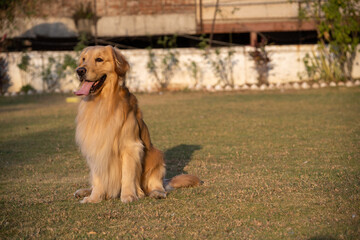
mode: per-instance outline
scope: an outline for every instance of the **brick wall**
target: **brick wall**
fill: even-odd
[[[96,0],[97,16],[101,17],[106,16],[133,15],[167,14],[172,13],[195,13],[195,0]],[[32,0],[37,2],[36,11],[38,16],[43,17],[72,17],[81,4],[85,6],[89,3],[94,10],[94,0],[53,0],[49,1],[41,0]]]

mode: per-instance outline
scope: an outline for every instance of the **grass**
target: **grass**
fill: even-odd
[[[163,95],[137,95],[155,145],[164,151],[167,159],[168,177],[185,172],[197,175],[206,183],[202,187],[175,190],[164,200],[145,199],[129,204],[124,204],[118,199],[83,205],[72,197],[76,189],[88,186],[88,171],[85,161],[81,156],[74,141],[76,104],[65,103],[65,95],[23,96],[12,98],[0,98],[0,239],[48,239],[52,238],[119,239],[360,239],[360,88],[345,89],[340,88],[290,92],[234,93],[167,93]]]

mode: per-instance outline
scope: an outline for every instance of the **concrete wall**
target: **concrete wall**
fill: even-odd
[[[173,72],[169,87],[174,89],[191,88],[196,85],[204,87],[218,85],[218,79],[211,66],[203,57],[204,51],[198,49],[189,48],[185,49],[176,49],[179,62],[178,66]],[[306,80],[306,74],[303,59],[306,54],[316,49],[316,45],[290,45],[286,46],[269,46],[265,48],[269,54],[271,60],[268,81],[271,83],[285,83]],[[43,90],[44,86],[41,73],[48,65],[48,60],[50,56],[60,63],[63,62],[63,58],[67,53],[77,59],[77,54],[74,52],[34,52],[27,53],[31,59],[30,69],[26,72],[19,69],[17,65],[21,62],[22,53],[17,52],[11,53],[0,53],[0,55],[6,58],[9,64],[9,74],[11,78],[12,85],[8,91],[17,92],[25,84],[30,83],[38,90]],[[157,89],[158,85],[153,75],[148,71],[147,66],[149,59],[149,54],[148,50],[123,50],[122,52],[128,60],[131,66],[131,70],[128,74],[127,81],[128,86],[135,91],[153,91]],[[235,47],[231,49],[235,52],[231,60],[233,69],[232,73],[236,85],[249,84],[257,83],[258,74],[255,68],[255,64],[248,52],[255,50],[251,47]],[[60,81],[59,90],[69,91],[77,87],[78,82],[76,77],[71,69],[67,69],[67,76]],[[161,75],[161,65],[162,54],[166,54],[166,50],[158,49],[153,50],[156,57],[156,62],[159,75]],[[353,78],[360,78],[360,54],[358,50],[354,63],[353,74]],[[211,58],[215,61],[224,61],[228,53],[229,48],[220,48],[220,57],[217,57],[212,51]],[[191,68],[191,62],[195,62],[198,67],[198,72],[197,79],[194,78]]]
[[[62,63],[66,54],[72,55],[75,59],[76,55],[75,52],[47,52],[33,51],[26,54],[30,57],[30,63],[26,72],[20,69],[18,66],[24,53],[18,52],[4,53],[0,53],[0,56],[5,58],[8,62],[8,75],[10,76],[11,84],[10,88],[7,90],[10,92],[18,92],[23,85],[30,84],[38,91],[43,91],[47,88],[44,82],[42,74],[49,65],[49,57],[55,59],[56,63]],[[59,90],[66,91],[70,91],[78,86],[78,82],[73,70],[68,67],[64,72],[66,73],[66,77],[59,80]],[[54,78],[56,77],[55,64],[53,64],[52,73]]]

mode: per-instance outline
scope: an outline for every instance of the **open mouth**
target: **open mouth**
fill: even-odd
[[[92,94],[98,91],[103,85],[106,79],[107,75],[105,73],[99,80],[95,81],[90,81],[84,80],[80,82],[82,82],[79,89],[75,92],[74,93],[79,96],[83,95],[87,95]]]
[[[89,93],[94,93],[99,89],[101,88],[105,81],[107,76],[105,75],[104,74],[101,78],[93,83],[91,88],[90,89]]]

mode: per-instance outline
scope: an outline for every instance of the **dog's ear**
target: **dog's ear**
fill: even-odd
[[[126,73],[130,68],[129,64],[126,60],[124,56],[120,53],[120,50],[114,47],[110,47],[112,48],[113,56],[115,64],[115,70],[118,75],[122,77],[125,77]]]

